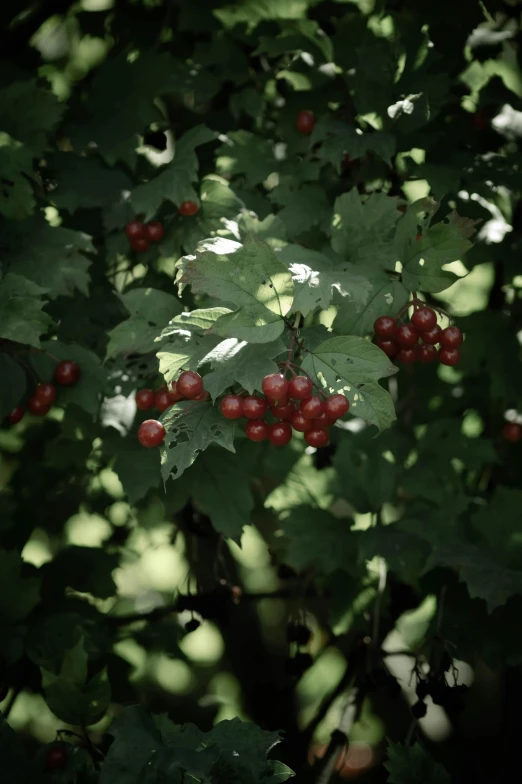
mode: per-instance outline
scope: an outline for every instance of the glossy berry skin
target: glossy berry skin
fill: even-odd
[[[440,344],[445,348],[453,349],[457,349],[461,345],[463,341],[463,337],[462,332],[458,328],[454,326],[450,326],[442,330],[440,337]]]
[[[183,395],[178,391],[176,381],[171,382],[171,390],[170,392],[172,403],[175,403],[183,399]]]
[[[176,383],[177,391],[180,394],[186,399],[194,399],[204,390],[203,380],[199,373],[192,371],[184,371],[179,377]]]
[[[276,374],[271,374],[265,377],[262,382],[262,390],[266,397],[274,401],[276,401],[287,398],[288,390],[288,382],[280,373],[274,373]]]
[[[125,232],[130,241],[138,239],[144,238],[146,233],[144,223],[140,221],[130,221],[125,228]]]
[[[409,324],[405,324],[398,327],[396,332],[394,338],[398,344],[402,347],[407,347],[414,346],[418,341],[419,336],[417,330]]]
[[[71,360],[64,360],[58,364],[55,370],[55,381],[61,386],[70,386],[75,384],[79,379],[81,374],[80,369],[77,363]]]
[[[416,349],[412,347],[408,348],[404,348],[400,350],[396,357],[396,361],[397,361],[403,364],[413,364],[416,359]]]
[[[141,389],[136,392],[135,399],[137,408],[141,410],[146,410],[150,409],[154,407],[155,397],[153,390],[149,389]]]
[[[435,327],[428,332],[421,332],[421,340],[425,343],[430,345],[434,345],[439,343],[442,330],[440,326],[436,323]]]
[[[503,427],[503,435],[505,439],[511,442],[516,443],[522,439],[522,425],[514,422],[506,422]]]
[[[172,393],[170,393],[166,387],[158,390],[154,395],[154,404],[155,408],[161,412],[163,412],[173,404]]]
[[[328,428],[334,425],[337,420],[336,417],[329,417],[324,410],[320,417],[312,419],[312,429],[323,429]]]
[[[381,316],[375,320],[374,325],[374,331],[377,336],[381,338],[392,338],[397,330],[397,324],[395,319],[391,317],[387,316]]]
[[[243,415],[249,419],[255,420],[260,419],[265,415],[267,408],[267,404],[265,400],[257,396],[246,396],[243,400]]]
[[[326,446],[329,441],[329,432],[325,429],[312,429],[305,433],[304,436],[306,442],[309,445],[316,448],[320,448]]]
[[[334,419],[338,419],[346,414],[350,406],[349,402],[344,394],[336,394],[329,397],[324,404],[324,410],[327,416]]]
[[[17,406],[8,416],[8,420],[9,424],[14,425],[18,423],[23,417],[25,412],[22,406]]]
[[[205,390],[201,391],[196,397],[192,398],[192,400],[197,401],[206,401],[210,399],[210,397],[209,393]]]
[[[199,205],[192,201],[184,201],[178,209],[178,213],[183,216],[194,216],[199,210]]]
[[[289,443],[292,437],[292,428],[287,422],[279,422],[269,426],[268,431],[268,441],[275,446],[283,446]]]
[[[41,383],[36,389],[34,394],[44,404],[49,406],[53,403],[56,398],[57,392],[56,388],[53,384]]]
[[[312,395],[313,385],[311,380],[304,376],[295,376],[288,382],[288,394],[290,398],[297,400],[303,400],[308,398]]]
[[[27,407],[30,413],[36,416],[44,416],[50,411],[51,405],[45,403],[39,398],[35,395],[28,399]]]
[[[255,420],[250,420],[245,427],[245,432],[248,439],[254,442],[261,442],[267,438],[269,429],[267,423],[260,419]]]
[[[145,229],[145,235],[149,242],[156,243],[161,241],[164,235],[164,228],[161,222],[157,221],[153,221],[146,224]]]
[[[437,356],[437,350],[434,345],[425,344],[421,344],[416,347],[416,358],[419,362],[424,364],[428,364],[436,360]]]
[[[297,130],[301,133],[306,135],[310,135],[315,127],[316,121],[315,115],[312,111],[306,110],[302,110],[297,117],[296,124]]]
[[[393,358],[395,357],[399,350],[399,347],[395,340],[381,338],[377,338],[375,343],[388,357]]]
[[[165,437],[165,429],[161,422],[151,419],[143,422],[138,429],[138,440],[141,445],[147,448],[153,448],[162,444]]]
[[[243,416],[243,399],[239,396],[230,394],[225,396],[220,403],[220,411],[225,418],[231,420],[237,419]]]
[[[292,415],[290,421],[291,425],[293,429],[299,432],[305,432],[311,430],[313,426],[312,424],[312,420],[304,417],[301,411],[295,411]]]
[[[421,332],[428,332],[433,329],[437,322],[437,317],[435,311],[428,307],[422,307],[412,313],[411,323],[415,328]]]
[[[140,237],[130,241],[130,245],[132,250],[137,253],[142,253],[148,250],[150,244],[148,239],[145,237]]]
[[[300,411],[305,418],[312,419],[319,417],[324,411],[325,407],[321,398],[317,395],[309,397],[308,399],[302,401],[300,405]]]
[[[44,764],[46,771],[54,771],[63,769],[67,766],[68,756],[66,748],[60,744],[50,747],[45,756]]]
[[[438,355],[440,363],[449,366],[456,366],[460,360],[460,351],[456,348],[451,348],[441,347],[439,350]]]
[[[281,420],[286,421],[290,419],[295,409],[291,402],[288,402],[284,404],[278,404],[270,407],[271,412],[275,418]]]

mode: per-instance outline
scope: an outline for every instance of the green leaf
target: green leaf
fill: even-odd
[[[20,403],[25,393],[26,387],[26,374],[22,366],[6,353],[0,353],[0,377],[2,380],[0,387],[0,421],[10,414]]]
[[[59,361],[70,359],[78,363],[81,373],[80,379],[75,385],[60,388],[60,401],[67,405],[72,403],[82,408],[93,416],[97,414],[100,406],[101,397],[105,389],[106,381],[106,372],[98,356],[91,351],[75,343],[69,345],[55,340],[42,343],[42,350],[49,353],[30,354],[30,362],[42,380],[49,382],[53,379],[56,366],[55,356]]]
[[[244,245],[225,239],[208,240],[197,249],[194,257],[190,257],[182,272],[180,282],[191,286],[193,293],[204,293],[237,307],[235,312],[223,316],[214,324],[213,331],[223,337],[234,337],[256,343],[264,343],[274,341],[282,334],[284,327],[283,317],[290,311],[293,298],[293,285],[290,275],[268,244],[252,235],[246,239]]]
[[[61,612],[41,618],[30,626],[26,641],[26,650],[29,657],[35,664],[55,674],[59,673],[67,650],[75,648],[80,640],[82,632],[82,617],[78,614],[67,612]]]
[[[240,6],[236,4],[227,6],[215,11],[215,16],[222,22],[225,27],[233,27],[245,22],[250,30],[254,29],[262,20],[272,21],[277,20],[301,20],[305,18],[307,9],[312,0],[264,0],[260,3],[255,0],[245,0]]]
[[[205,376],[205,388],[214,400],[226,389],[236,383],[251,394],[256,390],[260,391],[263,378],[267,375],[278,372],[278,366],[274,360],[285,352],[285,345],[279,340],[261,345],[245,343],[232,338],[219,343],[205,358],[212,363],[214,370]]]
[[[270,174],[277,169],[278,165],[274,155],[273,144],[266,139],[244,130],[229,132],[224,144],[218,149],[216,163],[218,172],[224,176],[231,177],[243,174],[252,187],[265,181]]]
[[[497,486],[491,498],[472,517],[473,526],[481,533],[484,542],[495,552],[511,561],[515,558],[518,565],[522,566],[522,543],[520,538],[522,499],[522,491],[516,488]]]
[[[312,52],[321,55],[325,62],[329,63],[334,61],[334,54],[332,44],[330,40],[316,22],[308,19],[300,19],[290,22],[281,22],[281,33],[276,36],[260,36],[259,43],[253,55],[265,54],[269,57],[277,57],[287,54],[292,51]]]
[[[299,571],[312,566],[322,574],[328,575],[339,569],[345,571],[352,572],[356,563],[358,539],[350,529],[353,520],[346,518],[338,519],[325,510],[311,508],[307,506],[296,506],[281,522],[281,527],[288,540],[287,554],[285,560],[291,567]]]
[[[72,214],[79,208],[85,208],[102,207],[118,201],[122,192],[131,189],[132,183],[128,176],[122,171],[104,166],[100,160],[92,155],[88,156],[80,156],[70,152],[56,152],[53,157],[53,164],[58,182],[58,186],[52,194],[52,200],[57,207]]]
[[[389,426],[395,419],[393,404],[388,393],[377,383],[377,379],[392,375],[398,371],[382,351],[365,339],[357,337],[334,337],[322,343],[307,354],[302,364],[304,370],[330,393],[342,392],[349,399],[351,413],[362,418],[370,424],[374,424],[381,430]]]
[[[335,474],[332,469],[317,470],[314,466],[312,456],[304,454],[293,466],[283,482],[270,493],[265,500],[265,507],[273,509],[278,512],[282,512],[297,507],[308,505],[314,508],[328,509],[334,498]]]
[[[268,760],[268,767],[269,771],[263,779],[263,784],[278,784],[287,780],[296,774],[286,765],[278,761]]]
[[[124,438],[119,437],[115,450],[117,457],[113,468],[119,478],[130,504],[134,504],[146,496],[150,490],[159,486],[161,477],[159,452],[151,449],[143,450],[136,437],[131,436]]]
[[[118,295],[131,317],[116,326],[108,335],[107,357],[111,357],[121,353],[147,353],[157,348],[155,341],[164,326],[176,315],[181,312],[181,304],[177,298],[172,295],[153,288],[137,288]]]
[[[166,430],[165,440],[161,453],[161,471],[165,484],[170,475],[177,480],[189,466],[193,464],[198,455],[214,442],[231,452],[235,451],[233,443],[234,429],[234,423],[225,419],[214,406],[203,402],[195,403],[189,401],[172,406],[162,419]]]
[[[397,312],[410,300],[410,294],[401,281],[392,277],[384,271],[376,268],[365,267],[365,273],[370,285],[370,291],[364,304],[356,300],[347,299],[343,300],[338,310],[332,326],[333,330],[338,333],[363,336],[373,333],[373,325],[377,317],[384,315],[396,316]]]
[[[320,158],[329,162],[333,165],[339,174],[341,173],[343,158],[346,153],[352,161],[353,160],[364,157],[368,151],[374,152],[391,166],[392,158],[396,151],[396,139],[390,134],[383,131],[374,131],[364,132],[352,126],[329,117],[321,119],[316,125],[310,140],[310,146],[318,145],[318,154]]]
[[[451,779],[445,768],[432,757],[422,745],[416,743],[412,746],[397,744],[389,744],[387,750],[388,762],[383,763],[389,774],[387,780],[389,784],[420,784],[451,784]]]
[[[177,326],[174,333],[174,338],[163,345],[162,350],[158,352],[157,356],[160,361],[159,370],[167,382],[174,380],[182,369],[191,369],[195,370],[205,363],[212,350],[221,342],[220,338],[213,335],[203,335],[190,331],[176,337]]]
[[[10,726],[0,712],[0,749],[2,757],[2,775],[5,781],[11,784],[29,784],[31,777],[31,768],[27,754],[20,736]]]
[[[38,87],[36,80],[14,82],[0,90],[0,104],[1,130],[25,145],[33,156],[39,156],[49,147],[48,135],[59,122],[65,110],[65,104],[59,102],[52,92]]]
[[[293,239],[307,232],[315,226],[321,227],[326,224],[331,214],[331,209],[326,197],[324,190],[320,185],[312,184],[306,184],[297,189],[287,184],[280,184],[273,189],[269,195],[270,200],[282,207],[276,215],[283,223],[289,238]]]
[[[347,433],[338,446],[333,461],[339,477],[339,494],[348,501],[359,513],[377,512],[383,504],[394,500],[398,473],[396,464],[385,456],[389,451],[389,445],[383,436],[377,439],[371,438],[370,433],[366,429],[355,435]],[[349,484],[341,479],[346,476],[350,476]]]
[[[33,173],[32,157],[26,148],[0,133],[0,211],[7,219],[18,220],[22,219],[33,213],[36,204],[33,194],[33,189],[28,179]]]
[[[401,215],[397,208],[398,200],[383,193],[372,193],[363,201],[357,189],[353,189],[337,198],[335,204],[332,231],[332,246],[335,252],[352,263],[393,271],[395,270],[396,255],[393,245],[394,229]]]
[[[47,314],[42,312],[45,302],[40,299],[46,290],[25,278],[8,272],[0,282],[0,338],[28,344],[36,347],[40,347],[40,337],[47,332],[53,321]]]
[[[39,577],[25,575],[24,563],[19,553],[14,550],[0,550],[0,622],[14,624],[22,621],[37,604],[40,598],[40,585],[41,581]]]

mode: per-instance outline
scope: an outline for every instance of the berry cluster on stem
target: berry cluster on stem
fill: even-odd
[[[151,389],[143,389],[138,391],[135,398],[137,407],[142,410],[149,410],[154,407],[161,412],[182,400],[190,400],[200,402],[208,399],[208,394],[204,389],[203,378],[195,371],[183,371],[177,381],[173,381],[170,391],[165,385],[155,392]],[[141,445],[148,448],[159,446],[165,439],[165,429],[162,423],[156,420],[148,419],[141,424],[138,430],[138,439]]]
[[[36,416],[45,416],[50,410],[57,396],[57,389],[54,383],[37,383],[35,390],[27,402],[27,408],[30,413]],[[59,361],[55,369],[54,378],[57,385],[62,386],[71,386],[77,383],[80,377],[81,373],[79,365],[72,360]],[[25,410],[23,406],[19,405],[8,415],[7,420],[10,425],[14,425],[21,421],[25,414]]]
[[[145,252],[149,247],[151,243],[157,243],[161,241],[164,235],[164,228],[162,223],[158,221],[153,221],[146,223],[135,219],[126,224],[125,232],[129,240],[132,250],[138,253]]]

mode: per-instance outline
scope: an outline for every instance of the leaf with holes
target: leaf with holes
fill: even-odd
[[[251,394],[256,390],[260,391],[263,378],[267,375],[278,372],[278,366],[274,360],[285,352],[285,347],[281,340],[261,345],[251,344],[233,338],[220,342],[205,358],[212,364],[214,370],[205,376],[205,388],[214,400],[226,389],[236,383]]]
[[[366,301],[362,303],[356,299],[346,298],[338,309],[332,327],[334,331],[340,334],[344,334],[364,336],[373,333],[373,326],[377,317],[384,315],[395,317],[397,313],[410,299],[410,293],[399,279],[377,268],[367,267],[364,272],[370,287]]]
[[[401,215],[397,210],[398,200],[380,192],[371,194],[363,201],[356,188],[336,198],[332,231],[332,246],[335,252],[352,263],[394,271],[396,258],[393,242],[396,224]]]

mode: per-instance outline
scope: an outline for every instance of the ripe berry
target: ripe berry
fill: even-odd
[[[437,317],[435,311],[428,307],[422,307],[412,313],[411,321],[412,325],[418,330],[422,332],[428,332],[433,329],[437,322]]]
[[[246,396],[243,401],[243,415],[249,419],[255,420],[260,419],[265,415],[267,408],[267,404],[265,400],[257,396]]]
[[[411,708],[411,712],[414,718],[418,719],[422,718],[426,715],[427,711],[427,707],[424,702],[418,700]]]
[[[417,353],[415,348],[404,348],[399,351],[396,357],[396,361],[397,361],[403,364],[411,364],[415,362]]]
[[[452,366],[457,365],[460,359],[460,351],[456,348],[449,348],[443,347],[439,349],[438,355],[440,363],[445,365]]]
[[[444,329],[441,334],[440,339],[440,343],[444,348],[457,349],[461,345],[463,341],[463,337],[462,333],[458,327],[451,326]]]
[[[300,411],[295,411],[292,415],[290,421],[291,425],[293,429],[299,432],[305,432],[311,430],[313,426],[312,424],[312,420],[304,417]]]
[[[199,373],[192,371],[186,371],[181,374],[176,383],[177,391],[186,399],[195,399],[203,390],[203,380]]]
[[[125,232],[130,241],[145,237],[145,226],[143,222],[139,221],[130,221],[125,228]]]
[[[376,319],[374,323],[374,331],[377,336],[383,338],[392,338],[397,330],[397,324],[395,319],[391,317],[387,316],[381,316]]]
[[[220,409],[223,416],[230,420],[237,419],[243,416],[243,401],[240,396],[231,394],[225,396],[220,403]]]
[[[137,407],[141,410],[147,410],[153,408],[155,401],[155,396],[153,390],[149,389],[141,389],[136,392],[135,399]]]
[[[199,205],[192,201],[184,201],[178,209],[178,213],[183,216],[192,216],[196,214],[199,210]]]
[[[69,386],[75,384],[79,379],[81,374],[80,369],[77,363],[71,360],[64,360],[58,364],[55,370],[55,379],[58,384],[62,386]]]
[[[300,405],[300,410],[303,416],[308,419],[313,419],[318,417],[324,412],[324,405],[322,399],[317,395],[309,397],[308,399],[302,401]]]
[[[312,395],[313,385],[311,380],[304,376],[295,376],[288,382],[288,393],[290,398],[297,400],[303,400],[308,398]]]
[[[398,327],[395,335],[395,339],[398,344],[402,347],[409,347],[415,345],[418,341],[419,336],[415,328],[408,324],[405,324]]]
[[[511,442],[515,443],[519,441],[522,437],[522,425],[514,422],[506,422],[503,427],[503,432],[504,438]]]
[[[432,345],[438,344],[440,341],[440,337],[442,333],[441,327],[437,323],[430,331],[421,333],[421,338],[424,343]]]
[[[201,391],[196,397],[192,398],[192,400],[197,401],[205,401],[210,399],[210,397],[209,393],[205,390]]]
[[[283,420],[290,420],[292,415],[295,410],[294,405],[290,402],[285,402],[287,403],[274,405],[270,407],[271,412],[276,419]]]
[[[152,448],[158,446],[163,443],[166,432],[164,427],[160,421],[150,419],[143,422],[138,429],[138,439],[141,445],[148,448]]]
[[[44,384],[39,384],[35,391],[35,395],[42,403],[46,405],[51,406],[56,398],[57,391],[55,385],[46,383]]]
[[[165,411],[168,408],[173,404],[172,394],[168,390],[165,386],[156,392],[154,396],[154,407],[161,412]]]
[[[268,426],[261,418],[256,420],[251,420],[247,423],[245,427],[245,431],[247,438],[255,442],[260,442],[266,439],[268,435]]]
[[[178,390],[176,381],[171,382],[171,392],[170,392],[172,403],[175,403],[183,399],[183,395]]]
[[[22,406],[17,406],[8,416],[8,420],[9,424],[14,425],[18,423],[23,417],[25,412]]]
[[[268,431],[268,439],[274,446],[283,446],[289,443],[292,437],[292,430],[290,425],[285,422],[279,422],[269,426]]]
[[[313,447],[319,448],[327,445],[329,441],[329,434],[327,430],[323,429],[312,429],[305,433],[304,437],[307,444]]]
[[[59,770],[65,768],[67,764],[68,756],[65,746],[61,745],[55,745],[49,748],[45,756],[44,766],[46,770],[51,771]]]
[[[131,245],[131,249],[137,253],[141,253],[146,251],[149,247],[149,240],[145,237],[140,237],[135,239],[131,240],[130,245]]]
[[[374,342],[388,357],[393,358],[395,357],[399,350],[399,347],[395,340],[379,338]]]
[[[324,409],[327,416],[334,419],[338,419],[346,414],[350,406],[349,402],[344,394],[336,394],[329,397],[324,404]]]
[[[200,622],[196,619],[193,618],[185,624],[185,630],[190,633],[191,632],[195,631],[200,626]]]
[[[319,429],[328,428],[334,425],[337,420],[337,417],[329,417],[325,411],[318,417],[312,420],[313,429]]]
[[[151,242],[156,243],[161,241],[164,235],[164,229],[162,223],[157,221],[147,223],[145,227],[146,238]]]
[[[31,414],[38,416],[44,416],[50,411],[51,405],[45,403],[39,398],[35,395],[28,399],[27,407]]]
[[[311,134],[314,128],[316,123],[316,119],[314,113],[308,110],[303,110],[297,115],[296,126],[298,131],[303,134],[307,135]]]
[[[424,364],[428,364],[434,361],[437,357],[437,351],[435,346],[427,344],[421,344],[416,347],[416,359],[420,362]]]
[[[280,373],[266,375],[262,382],[262,390],[266,397],[274,401],[277,401],[286,398],[288,393],[288,382]]]

